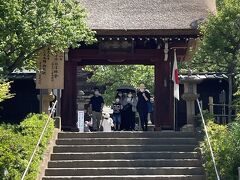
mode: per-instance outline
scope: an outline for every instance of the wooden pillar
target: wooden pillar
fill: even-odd
[[[172,84],[170,79],[171,75],[170,66],[170,61],[163,61],[163,59],[159,60],[155,63],[155,112],[154,116],[155,122],[155,130],[158,131],[162,129],[172,129],[174,128],[173,109],[171,100],[172,98],[171,88]]]
[[[77,67],[77,63],[72,61],[66,61],[65,63],[64,78],[65,76],[64,83],[64,89],[62,93],[62,109],[61,113],[62,117],[62,128],[68,130],[73,130],[73,131],[77,129],[76,122],[77,122],[76,113],[76,79]]]

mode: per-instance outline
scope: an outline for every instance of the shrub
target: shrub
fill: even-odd
[[[237,170],[239,166],[240,168],[240,153],[239,155],[240,147],[240,124],[238,120],[228,125],[220,125],[215,123],[211,120],[208,120],[207,127],[208,131],[216,162],[217,168],[218,168],[221,179],[232,180],[238,179],[238,172]],[[215,180],[216,176],[211,156],[206,137],[205,137],[203,142],[201,142],[200,147],[203,155],[204,165],[204,166],[206,170],[208,179],[211,180]]]
[[[29,160],[35,147],[46,122],[48,117],[46,114],[31,114],[23,121],[22,121],[20,125],[12,125],[2,124],[0,127],[0,179],[7,180],[13,179],[16,180],[20,179],[23,173],[27,166]],[[54,123],[52,118],[49,123],[44,136],[37,151],[29,170],[27,175],[25,179],[30,179],[28,180],[36,179],[38,172],[43,153],[46,148],[50,138],[51,139],[54,128]]]
[[[12,98],[14,95],[15,94],[11,94],[10,91],[10,86],[11,82],[6,82],[2,79],[0,79],[0,102],[4,101],[4,100]]]

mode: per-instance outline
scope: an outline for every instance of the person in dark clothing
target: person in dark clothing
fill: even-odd
[[[116,97],[120,97],[119,98],[120,101],[119,101],[122,105],[123,107],[123,100],[125,99],[125,95],[122,93],[124,92],[118,91]],[[123,130],[122,124],[122,120],[125,119],[124,115],[125,115],[123,111],[121,109],[120,115],[121,113],[121,121],[120,130]]]
[[[118,96],[119,99],[119,101],[122,105],[123,103],[124,96],[123,93],[121,91],[118,91],[116,97],[117,98]]]
[[[133,114],[133,99],[131,91],[129,94],[128,92],[127,98],[124,99],[123,104],[123,111],[122,109],[124,116],[124,118],[122,122],[123,126],[122,126],[124,130],[130,131],[128,130],[134,130],[135,126],[132,124],[136,122],[132,122],[134,121]]]
[[[150,101],[150,93],[146,88],[144,84],[141,84],[139,88],[139,90],[137,94],[138,99],[137,106],[137,111],[138,111],[141,123],[141,126],[143,131],[147,131],[148,121],[148,101]]]
[[[120,130],[121,120],[121,116],[122,104],[120,102],[120,97],[116,97],[116,99],[112,106],[113,112],[113,119],[114,127],[116,131]]]
[[[92,119],[90,114],[89,113],[87,108],[85,109],[84,110],[84,122],[85,120],[84,132],[88,132],[93,131],[92,124],[92,120],[91,122]]]
[[[132,95],[132,122],[130,128],[130,129],[134,131],[135,130],[136,120],[137,105],[138,100],[136,99],[138,99],[137,96],[136,92],[135,91]]]
[[[93,128],[94,131],[98,131],[100,126],[100,122],[102,118],[102,112],[104,104],[104,101],[102,96],[100,95],[99,90],[100,89],[95,88],[94,91],[94,95],[95,96],[91,97],[90,102],[90,108],[92,112]]]
[[[152,111],[150,113],[150,119],[153,126],[154,124],[154,98],[152,95],[150,98],[150,101],[152,105]]]

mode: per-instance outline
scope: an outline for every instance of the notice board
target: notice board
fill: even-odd
[[[36,88],[39,89],[64,89],[64,52],[56,53],[52,53],[50,49],[51,48],[45,48],[39,52],[39,54],[37,62],[36,84]]]

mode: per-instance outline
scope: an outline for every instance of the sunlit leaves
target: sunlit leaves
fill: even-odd
[[[213,120],[208,120],[207,127],[214,155],[216,162],[217,167],[220,174],[221,179],[237,179],[238,175],[238,170],[236,169],[240,166],[239,161],[240,163],[240,157],[239,153],[240,149],[240,127],[239,118],[238,116],[238,121],[234,123],[228,125],[220,125],[213,122]],[[216,176],[208,144],[206,136],[204,140],[201,144],[201,150],[203,154],[204,166],[206,170],[207,174],[207,179],[211,180],[215,180]]]
[[[4,100],[12,98],[14,95],[15,94],[11,94],[10,91],[10,86],[11,82],[8,82],[0,81],[0,102],[4,101]]]
[[[30,61],[35,61],[35,56],[37,52],[40,49],[46,46],[50,46],[55,50],[62,51],[70,46],[75,47],[79,46],[79,42],[91,43],[95,41],[94,34],[87,26],[85,21],[86,17],[86,14],[84,10],[78,2],[74,0],[67,0],[63,1],[59,0],[12,0],[10,1],[0,0],[0,66],[4,67],[4,72],[11,72],[16,68],[20,68],[25,65],[31,68],[36,64]]]
[[[223,0],[220,6],[216,16],[210,15],[203,25],[201,26],[200,30],[203,36],[202,43],[201,41],[200,47],[195,56],[192,62],[186,65],[198,71],[205,72],[222,72],[233,73],[238,74],[240,69],[240,57],[239,59],[240,51],[240,5],[239,0]]]
[[[17,180],[22,178],[23,173],[27,166],[29,160],[36,145],[40,135],[48,118],[47,114],[29,114],[27,118],[18,125],[0,124],[0,179],[5,180]],[[37,175],[39,174],[39,166],[40,166],[44,151],[45,151],[54,130],[54,122],[51,118],[44,135],[39,147],[36,152],[29,170],[25,179],[28,180],[37,179]]]

